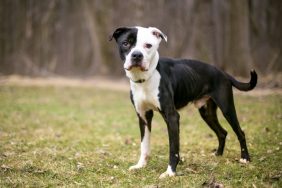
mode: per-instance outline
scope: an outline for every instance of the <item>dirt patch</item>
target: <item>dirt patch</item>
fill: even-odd
[[[96,77],[84,79],[74,78],[55,77],[39,78],[26,77],[18,76],[13,75],[15,76],[0,77],[0,86],[3,85],[7,85],[28,86],[35,86],[42,87],[46,86],[67,87],[90,87],[106,89],[122,91],[129,91],[129,82],[125,79],[115,79],[117,80],[100,77]]]
[[[0,77],[0,86],[5,85],[31,86],[36,86],[41,87],[45,86],[68,87],[85,87],[94,88],[107,89],[117,91],[121,91],[128,92],[130,88],[128,80],[124,78],[120,79],[111,79],[103,77],[96,77],[84,79],[75,78],[53,77],[41,78],[37,78],[17,76],[13,75],[13,76],[5,76]],[[243,92],[233,89],[235,94],[245,95],[258,96],[263,96],[267,95],[274,94],[282,95],[282,88],[278,87],[279,88],[268,88],[259,84],[258,87],[251,91],[247,92]]]

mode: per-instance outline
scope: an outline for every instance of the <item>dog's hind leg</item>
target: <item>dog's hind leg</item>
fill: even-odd
[[[137,164],[130,167],[129,170],[132,170],[141,168],[146,166],[150,152],[150,140],[151,124],[153,116],[153,112],[152,110],[145,112],[146,121],[139,115],[138,114],[139,121],[139,125],[141,136],[140,156],[139,160]]]
[[[239,122],[237,118],[236,112],[234,104],[233,94],[231,86],[229,87],[231,88],[224,88],[224,90],[222,89],[220,94],[215,95],[212,97],[215,101],[218,106],[221,110],[224,116],[228,122],[231,126],[233,130],[236,134],[240,144],[241,150],[241,157],[240,162],[245,163],[249,161],[250,161],[250,157],[248,151],[246,143],[245,135],[240,126]]]
[[[217,110],[217,106],[213,100],[211,99],[209,99],[206,104],[206,105],[201,107],[199,110],[200,114],[203,119],[212,130],[216,133],[218,140],[219,143],[218,148],[215,154],[216,155],[222,155],[224,150],[225,145],[225,141],[227,134],[226,130],[222,128],[222,127],[218,121],[216,110]]]

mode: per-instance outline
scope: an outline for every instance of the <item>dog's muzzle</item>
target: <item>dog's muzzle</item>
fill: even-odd
[[[124,68],[129,71],[130,70],[135,67],[136,68],[140,68],[141,71],[147,71],[142,62],[143,62],[143,57],[144,57],[142,53],[139,51],[134,51],[131,55],[131,63],[129,67],[128,68]]]

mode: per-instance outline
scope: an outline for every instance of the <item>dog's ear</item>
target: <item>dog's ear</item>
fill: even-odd
[[[117,42],[117,40],[121,35],[122,34],[125,32],[129,31],[131,28],[127,27],[119,27],[121,28],[117,28],[112,35],[109,36],[109,41],[110,41],[114,38]]]
[[[158,38],[164,39],[166,43],[167,41],[167,36],[161,31],[157,28],[153,27],[150,27],[151,31],[152,29],[152,34]]]

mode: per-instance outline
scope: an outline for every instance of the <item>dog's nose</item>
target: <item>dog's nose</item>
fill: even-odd
[[[143,58],[143,54],[139,51],[134,51],[131,56],[131,58],[133,62],[140,62]]]

